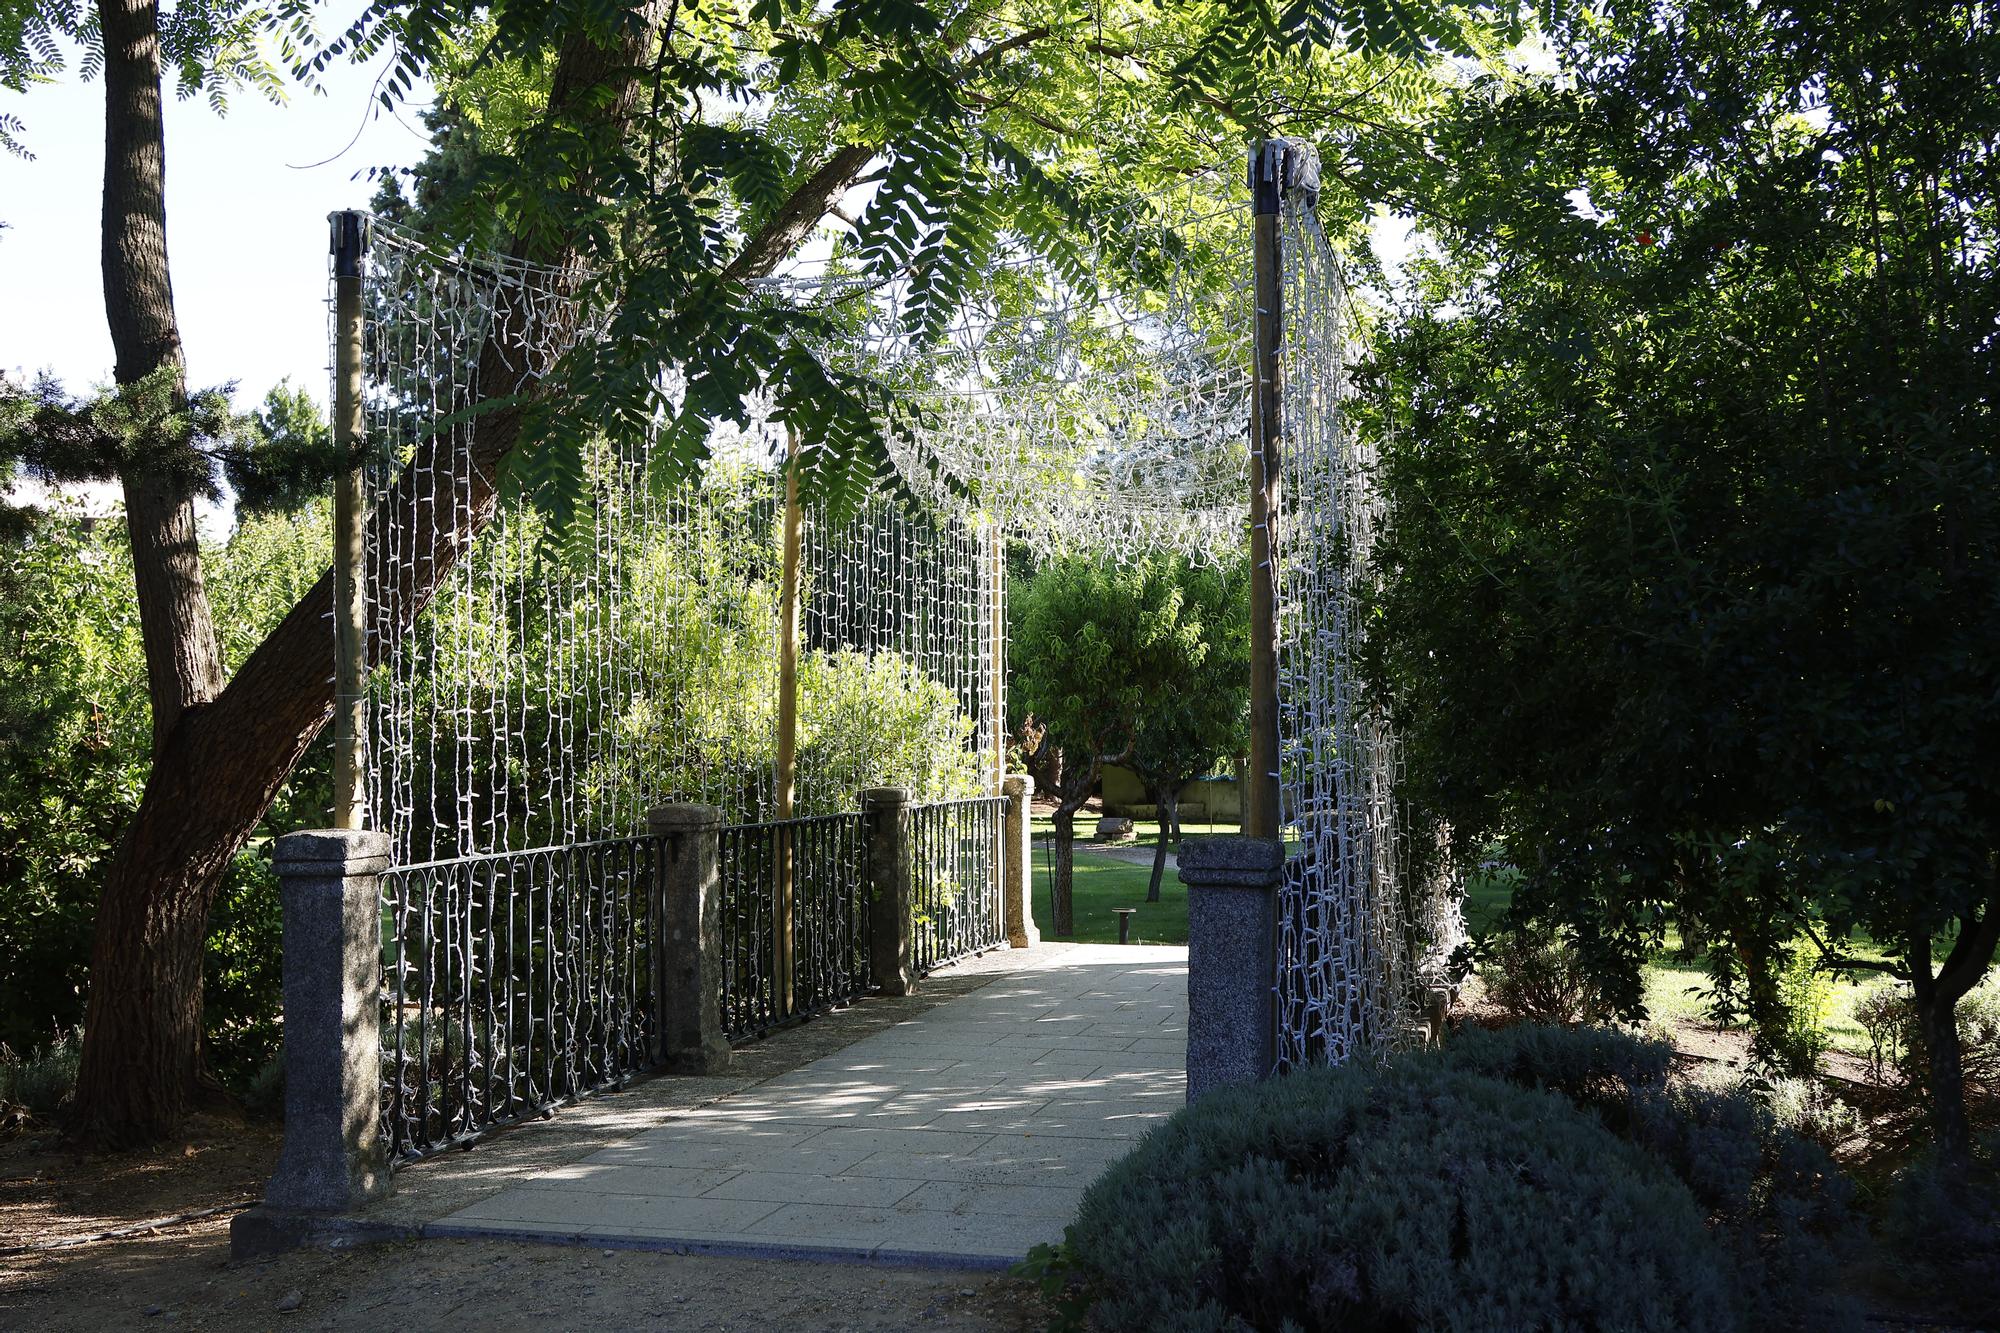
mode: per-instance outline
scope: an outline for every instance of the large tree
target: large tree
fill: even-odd
[[[1181,616],[1199,629],[1199,640],[1145,698],[1127,766],[1144,782],[1158,810],[1159,832],[1146,901],[1159,902],[1168,846],[1179,841],[1178,799],[1181,788],[1192,779],[1211,773],[1221,761],[1241,755],[1247,750],[1250,661],[1247,572],[1239,562],[1228,568],[1185,566],[1176,571],[1183,596]]]
[[[1210,650],[1210,608],[1187,594],[1188,573],[1176,558],[1155,557],[1128,564],[1084,557],[1067,557],[1045,566],[1016,597],[1010,636],[1012,690],[1043,730],[1042,744],[1061,746],[1063,761],[1054,817],[1055,859],[1051,886],[1053,933],[1060,937],[1073,935],[1074,819],[1094,790],[1106,763],[1129,763],[1139,738],[1141,720],[1157,693],[1180,688],[1175,673],[1205,660]]]
[[[1628,1012],[1640,1009],[1639,965],[1670,923],[1706,944],[1717,982],[1758,1012],[1787,953],[1803,946],[1826,967],[1886,972],[1912,985],[1928,1057],[1939,1148],[1962,1164],[1969,1146],[1953,1009],[1990,968],[2000,936],[2000,675],[2000,452],[1996,452],[2000,99],[2000,36],[1983,7],[1940,0],[1707,0],[1670,4],[1622,0],[1553,33],[1557,72],[1478,81],[1437,126],[1433,259],[1417,263],[1413,300],[1378,364],[1393,531],[1379,553],[1387,588],[1369,635],[1408,741],[1412,773],[1463,841],[1501,834],[1527,874],[1513,910],[1567,930]]]

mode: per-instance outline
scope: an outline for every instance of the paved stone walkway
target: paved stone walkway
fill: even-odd
[[[549,1166],[423,1228],[430,1235],[506,1234],[707,1251],[990,1267],[1018,1261],[1036,1242],[1059,1239],[1089,1181],[1184,1101],[1186,954],[1182,948],[1079,945],[787,1072],[697,1108],[673,1111],[625,1139],[576,1161]]]

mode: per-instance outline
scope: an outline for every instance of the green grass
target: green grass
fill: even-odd
[[[1045,938],[1095,943],[1117,943],[1118,937],[1117,907],[1138,908],[1132,923],[1132,942],[1152,944],[1186,944],[1188,933],[1186,889],[1170,869],[1163,877],[1160,903],[1145,902],[1151,866],[1130,864],[1088,850],[1079,841],[1074,860],[1073,902],[1075,935],[1055,937],[1049,880],[1052,854],[1038,846],[1034,858],[1034,917]],[[1138,843],[1150,849],[1157,831]]]

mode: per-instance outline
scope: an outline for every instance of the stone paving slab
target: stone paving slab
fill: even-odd
[[[1184,1101],[1185,949],[1149,946],[1077,946],[1038,954],[1023,971],[996,971],[997,979],[796,1067],[700,1104],[618,1117],[624,1134],[584,1155],[513,1180],[424,1226],[425,1234],[505,1234],[684,1249],[991,1267],[1018,1260],[1037,1242],[1059,1239],[1088,1183]]]

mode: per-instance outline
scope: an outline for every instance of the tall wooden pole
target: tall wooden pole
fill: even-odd
[[[1006,631],[1004,538],[1000,523],[995,518],[987,523],[988,630],[990,637],[988,692],[992,741],[990,795],[1003,797],[1005,789],[1007,738],[1005,699],[1006,679]],[[1005,813],[994,819],[990,860],[997,937],[1006,938],[1005,873],[1006,858]]]
[[[1252,150],[1248,171],[1253,198],[1254,330],[1254,376],[1250,430],[1251,618],[1250,747],[1243,831],[1246,835],[1274,839],[1281,836],[1278,736],[1277,645],[1273,523],[1279,511],[1282,376],[1281,357],[1282,315],[1280,207],[1285,150],[1282,141],[1259,141]]]
[[[802,522],[797,469],[797,432],[788,430],[781,566],[778,723],[776,770],[777,818],[783,822],[794,817],[797,726],[797,661],[799,629],[799,567]],[[794,846],[790,828],[779,833],[775,945],[778,1007],[782,1016],[792,1014],[795,1000],[795,905]]]
[[[1002,795],[1006,771],[1007,733],[1005,700],[1007,631],[1005,601],[1005,560],[1003,530],[996,519],[987,524],[988,547],[990,636],[991,640],[989,696],[993,740],[992,765],[992,796]]]
[[[365,774],[366,695],[363,565],[364,561],[362,469],[357,465],[365,432],[362,389],[363,356],[362,266],[367,240],[368,216],[358,211],[341,211],[329,216],[335,291],[335,353],[333,437],[342,465],[336,481],[333,524],[335,648],[333,826],[342,829],[362,829],[366,815]]]

